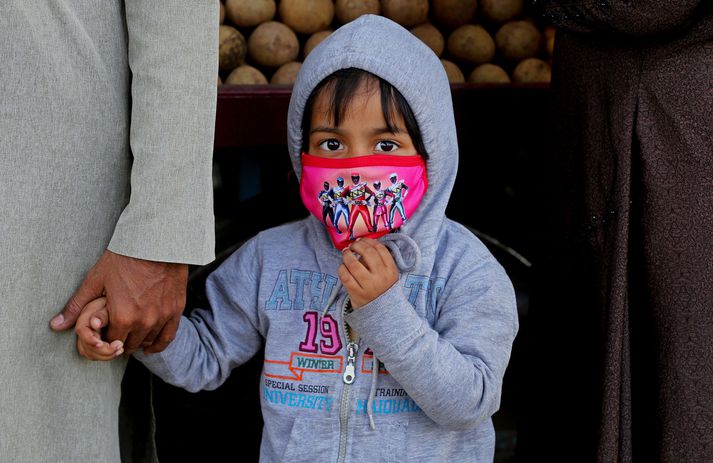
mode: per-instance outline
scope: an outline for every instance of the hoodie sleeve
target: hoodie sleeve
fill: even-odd
[[[215,389],[228,378],[232,369],[249,360],[263,344],[257,306],[258,286],[252,276],[256,273],[255,238],[233,254],[214,272],[207,278],[206,291],[210,309],[195,309],[188,317],[182,316],[175,340],[161,353],[146,355],[140,352],[134,354],[147,368],[167,382],[192,392]]]
[[[401,284],[397,283],[375,300],[348,315],[347,322],[359,332],[362,338],[393,377],[431,419],[444,428],[454,430],[471,429],[492,416],[499,408],[502,382],[518,324],[513,288],[502,267],[491,257],[471,270],[462,265],[451,275],[438,302],[437,317],[433,327],[415,312],[404,294]]]

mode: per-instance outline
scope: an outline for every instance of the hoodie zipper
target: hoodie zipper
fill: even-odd
[[[351,341],[345,320],[346,310],[350,303],[349,297],[347,296],[343,305],[341,313],[342,319],[342,328],[344,332],[344,338],[346,341],[346,361],[342,379],[345,385],[342,390],[340,413],[340,430],[338,463],[342,463],[345,461],[346,453],[349,412],[349,398],[351,386],[355,379],[356,373],[356,359],[359,347],[357,342]]]

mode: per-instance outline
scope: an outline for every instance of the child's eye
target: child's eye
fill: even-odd
[[[339,140],[335,139],[328,139],[323,141],[319,144],[320,148],[321,148],[327,151],[336,151],[343,148],[343,146]]]
[[[398,146],[395,142],[388,140],[381,140],[383,141],[379,141],[376,145],[376,149],[374,149],[378,152],[390,152],[398,148]]]

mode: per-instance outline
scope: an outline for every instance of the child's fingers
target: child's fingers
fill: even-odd
[[[114,341],[111,343],[100,341],[100,344],[88,344],[78,337],[77,342],[77,347],[79,354],[90,360],[95,360],[108,361],[120,356],[124,351],[122,341]]]
[[[75,331],[79,339],[87,345],[95,345],[100,348],[102,342],[99,330],[108,323],[108,315],[106,307],[106,299],[102,297],[93,300],[84,307],[78,317],[75,326]]]
[[[112,357],[123,353],[123,344],[121,340],[116,340],[110,343],[102,340],[99,332],[93,330],[89,327],[85,325],[76,327],[75,331],[77,335],[78,348],[81,346],[87,355],[82,354],[89,359],[93,354],[97,356],[108,356]],[[119,354],[116,353],[120,350]]]
[[[352,252],[350,248],[345,248],[342,253],[342,258],[343,264],[349,272],[350,274],[357,282],[362,281],[368,277],[370,273],[366,266],[362,263],[354,252]]]
[[[91,346],[100,347],[104,344],[108,344],[103,341],[100,336],[99,333],[88,326],[84,324],[75,326],[75,332],[77,336],[78,342],[80,342],[87,346]]]
[[[337,276],[339,276],[339,280],[350,295],[354,291],[361,289],[359,285],[347,268],[343,263],[337,269]]]
[[[345,264],[341,264],[338,268],[338,275],[342,284],[350,294],[356,291],[360,291],[362,289],[358,282],[352,275],[348,269]]]
[[[87,314],[89,317],[89,325],[93,330],[98,331],[108,325],[109,321],[109,315],[106,303],[106,298],[102,297],[89,302],[82,311],[82,315]]]
[[[123,344],[120,340],[109,343],[101,339],[100,330],[108,324],[108,312],[106,306],[106,299],[102,297],[90,301],[82,310],[76,321],[75,327],[75,331],[77,335],[77,348],[79,353],[84,357],[91,360],[110,360],[123,353]]]
[[[380,272],[385,268],[387,264],[378,250],[379,246],[383,246],[377,241],[366,238],[362,238],[351,244],[350,249],[360,255],[365,266],[372,272]]]
[[[384,270],[389,277],[394,277],[398,279],[398,270],[394,259],[387,247],[381,243],[375,241],[375,249],[380,256],[384,265]]]

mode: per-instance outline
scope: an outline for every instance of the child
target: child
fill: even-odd
[[[296,173],[301,176],[301,196],[313,216],[262,232],[239,249],[208,278],[206,288],[211,307],[182,318],[176,339],[160,355],[135,354],[148,368],[168,382],[192,391],[217,388],[235,367],[249,360],[264,342],[265,356],[261,382],[261,404],[264,421],[261,461],[439,461],[493,461],[495,437],[491,416],[499,407],[502,380],[518,325],[513,289],[502,267],[466,228],[445,218],[444,212],[457,170],[457,140],[448,81],[438,57],[406,30],[381,16],[365,16],[338,29],[307,57],[294,87],[288,115],[290,153]],[[382,223],[350,219],[354,241],[323,218],[323,203],[318,199],[325,182],[335,185],[337,178],[353,180],[348,194],[360,216],[370,197],[364,185],[397,183],[409,186],[396,211],[389,211],[394,232]],[[85,352],[110,348],[95,346],[85,330],[80,341]]]

